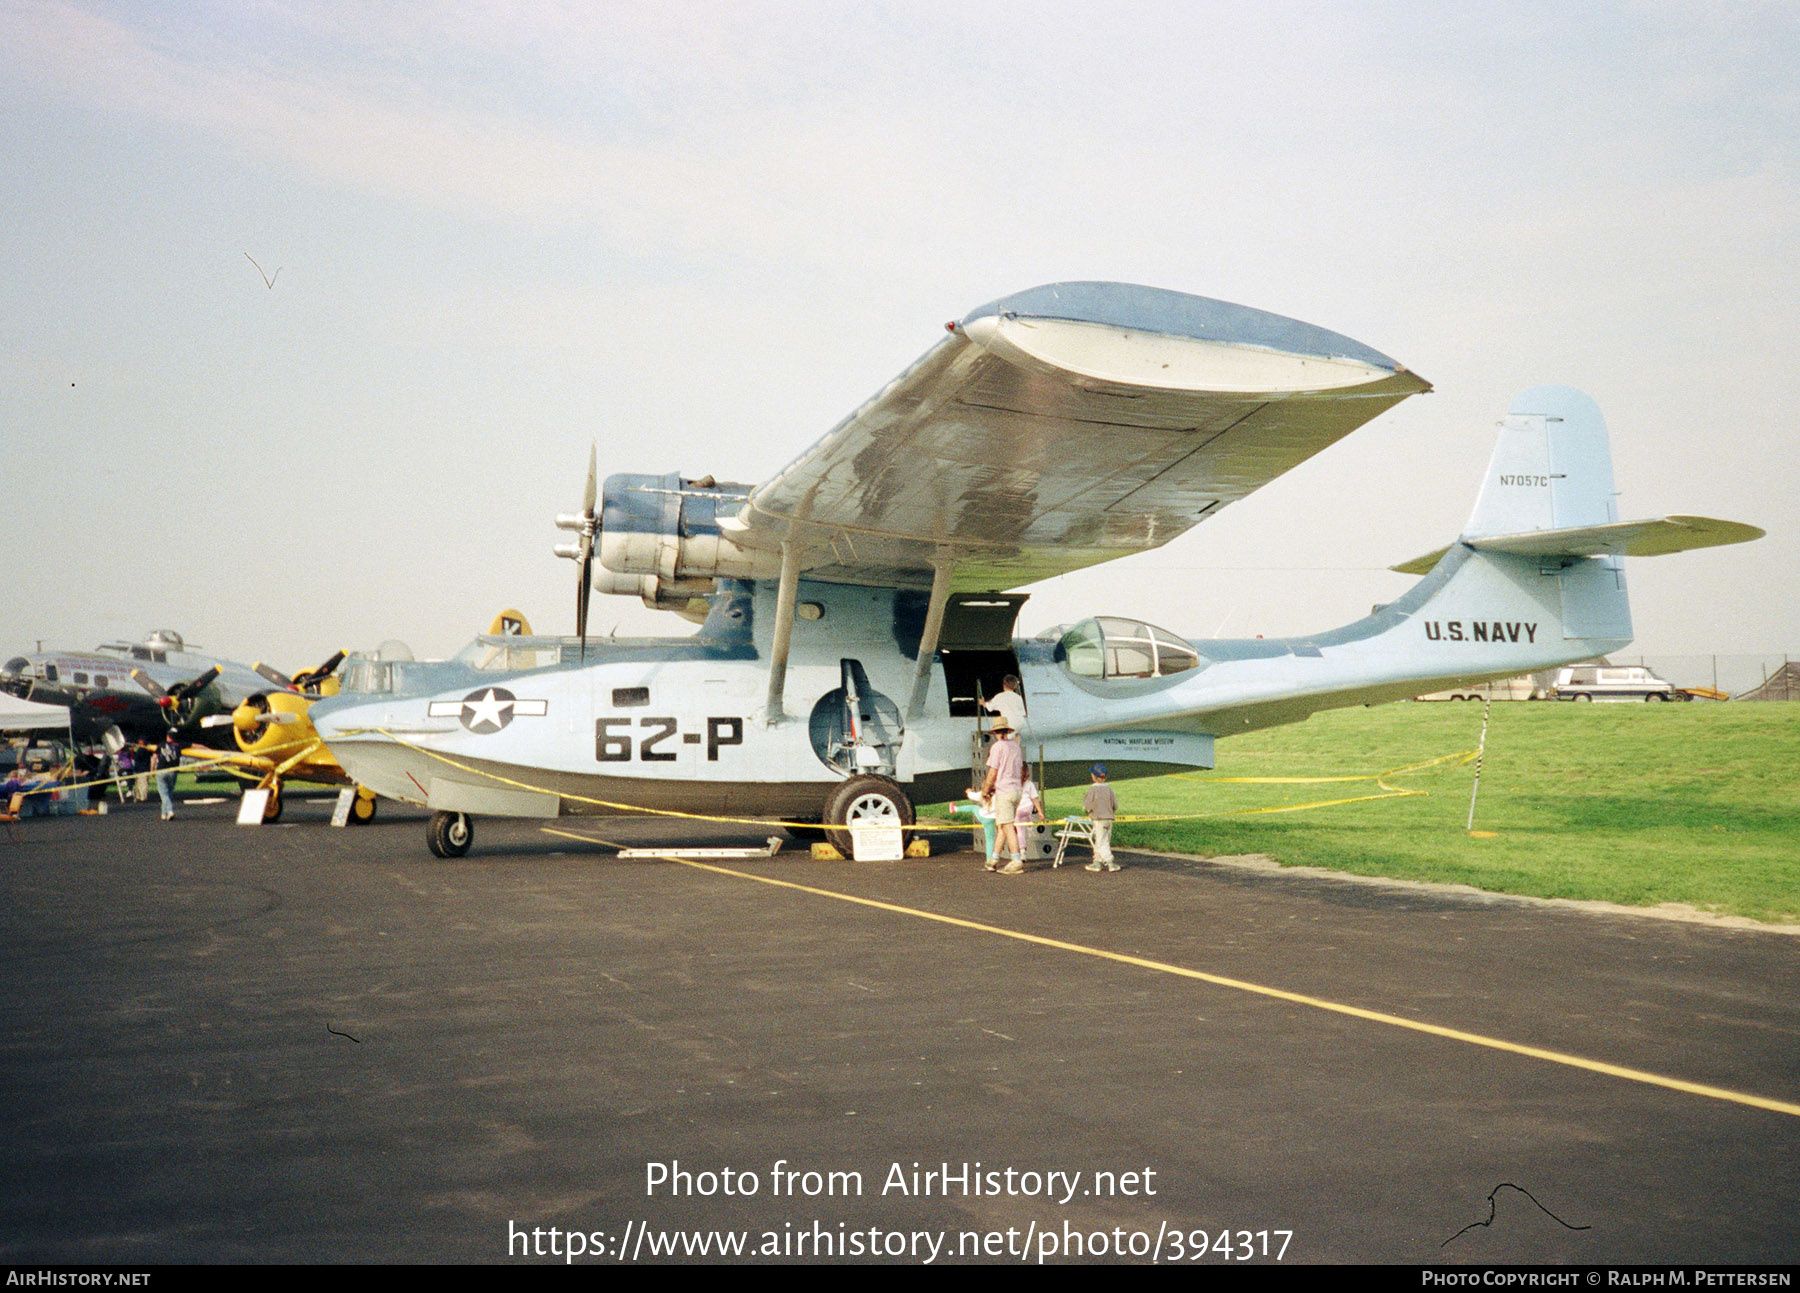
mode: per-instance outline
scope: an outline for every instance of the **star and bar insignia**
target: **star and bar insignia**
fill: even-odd
[[[490,734],[503,730],[516,716],[544,716],[547,712],[547,701],[540,699],[520,699],[504,688],[490,687],[473,691],[459,701],[432,701],[429,706],[429,716],[434,717],[458,717],[465,728],[474,734]]]

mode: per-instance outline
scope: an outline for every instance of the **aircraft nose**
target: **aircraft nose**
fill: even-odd
[[[29,680],[24,676],[29,667],[29,659],[22,657],[17,657],[6,661],[5,665],[0,665],[0,689],[24,699],[30,687]]]

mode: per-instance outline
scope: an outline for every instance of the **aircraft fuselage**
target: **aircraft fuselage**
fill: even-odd
[[[244,666],[197,653],[143,645],[120,645],[89,652],[55,650],[13,657],[0,666],[0,688],[30,701],[70,707],[74,740],[92,743],[116,725],[128,739],[153,743],[161,740],[169,725],[155,697],[130,676],[135,668],[166,689],[193,680],[215,666],[222,672],[184,711],[183,738],[228,748],[233,742],[228,728],[201,732],[199,720],[214,713],[226,713],[251,693],[268,690],[268,684]]]
[[[584,663],[576,639],[484,638],[455,660],[431,663],[352,661],[339,695],[314,705],[313,721],[350,774],[380,795],[456,813],[537,817],[655,811],[815,820],[833,786],[863,772],[898,781],[916,804],[957,800],[978,780],[976,695],[992,696],[1005,673],[1018,673],[1030,709],[1024,751],[1049,787],[1086,783],[1093,762],[1106,762],[1115,780],[1213,766],[1215,738],[1297,719],[1319,709],[1417,695],[1430,682],[1502,676],[1586,656],[1617,643],[1567,639],[1556,621],[1562,574],[1539,575],[1528,559],[1480,558],[1448,589],[1465,559],[1457,558],[1404,599],[1355,625],[1313,638],[1188,642],[1162,633],[1168,657],[1189,654],[1167,675],[1108,676],[1070,655],[1064,636],[1004,640],[982,647],[945,646],[927,669],[918,713],[906,713],[917,675],[918,601],[910,591],[802,582],[798,596],[813,618],[796,620],[781,716],[766,709],[774,583],[738,583],[694,638],[588,641]],[[1486,606],[1501,607],[1521,631],[1450,640],[1438,619],[1412,615],[1428,601],[1473,622]],[[1119,659],[1130,622],[1104,620],[1118,629],[1106,652]]]

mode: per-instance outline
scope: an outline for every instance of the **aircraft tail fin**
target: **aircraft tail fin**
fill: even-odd
[[[1611,456],[1605,422],[1596,404],[1585,394],[1567,387],[1543,386],[1526,391],[1514,401],[1504,422],[1476,503],[1461,536],[1465,541],[1479,537],[1608,525],[1617,521]]]
[[[1765,532],[1755,526],[1703,517],[1679,516],[1624,522],[1618,521],[1607,429],[1597,406],[1587,395],[1567,387],[1546,386],[1530,389],[1515,400],[1504,423],[1476,503],[1458,543],[1477,549],[1532,556],[1572,558],[1662,555],[1696,548],[1743,542],[1762,537]],[[1409,574],[1428,574],[1449,549],[1443,548],[1391,568]]]
[[[1604,423],[1592,401],[1577,391],[1547,386],[1526,392],[1513,404],[1465,531],[1455,543],[1393,570],[1426,576],[1395,600],[1353,624],[1303,638],[1195,643],[1216,665],[1171,690],[1172,708],[1123,725],[1181,730],[1178,722],[1191,718],[1200,731],[1222,736],[1295,720],[1323,708],[1398,699],[1567,664],[1624,648],[1633,636],[1623,558],[1757,539],[1763,531],[1737,523],[1685,516],[1627,522],[1616,520],[1610,452]]]
[[[498,612],[490,623],[487,632],[490,636],[513,635],[529,636],[533,632],[528,621],[522,612],[509,608]]]

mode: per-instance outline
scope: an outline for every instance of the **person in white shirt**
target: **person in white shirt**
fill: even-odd
[[[1018,734],[1023,745],[1028,726],[1028,718],[1025,700],[1020,690],[1020,678],[1010,674],[1003,679],[1003,690],[984,702],[984,708],[997,715]]]

